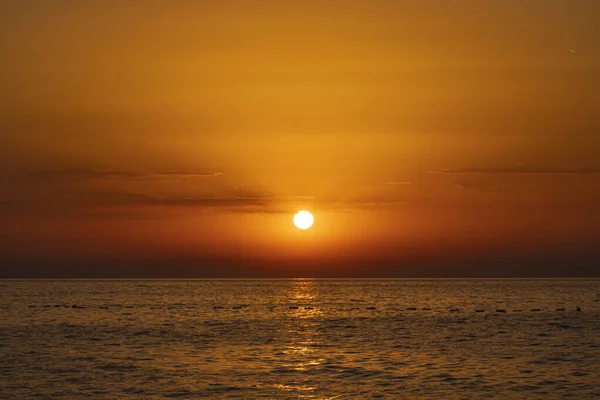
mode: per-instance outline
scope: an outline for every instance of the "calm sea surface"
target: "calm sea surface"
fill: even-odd
[[[326,399],[416,398],[429,399],[549,398],[600,399],[600,280],[301,280],[0,281],[0,399],[66,398],[135,399],[153,398]]]

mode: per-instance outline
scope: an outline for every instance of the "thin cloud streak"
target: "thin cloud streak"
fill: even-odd
[[[473,190],[481,192],[488,192],[496,190],[491,186],[487,184],[483,183],[471,182],[452,182],[452,186],[453,185],[457,188],[465,190]]]
[[[85,194],[80,198],[89,205],[103,207],[109,206],[122,207],[135,207],[146,206],[190,208],[220,210],[232,212],[247,213],[271,213],[276,212],[269,208],[275,204],[272,196],[216,197],[161,197],[142,194],[119,192],[93,192]]]
[[[353,211],[377,209],[377,210],[409,204],[407,200],[391,199],[383,199],[320,200],[311,196],[281,197],[269,194],[238,196],[210,197],[159,197],[142,194],[113,192],[94,192],[86,195],[88,201],[99,206],[159,206],[222,210],[227,212],[261,214],[273,214],[290,213],[296,210],[300,205],[315,209],[339,211]]]
[[[300,208],[338,212],[351,212],[375,210],[387,210],[409,203],[404,200],[387,197],[360,199],[325,199],[307,195],[289,196],[279,196],[267,190],[244,190],[237,193],[233,191],[222,193],[218,195],[157,195],[138,192],[116,191],[95,191],[66,189],[46,198],[27,195],[20,201],[4,199],[0,200],[0,209],[9,212],[18,211],[28,213],[39,213],[43,212],[54,215],[77,216],[97,218],[149,219],[176,218],[179,214],[178,209],[212,210],[221,213],[258,214],[286,214],[295,212]],[[113,171],[99,175],[97,170],[86,170],[83,174],[78,170],[76,176],[84,176],[94,180],[99,176],[134,176],[133,174]]]
[[[600,174],[600,168],[563,169],[557,168],[527,167],[525,166],[519,166],[515,167],[483,168],[476,167],[470,168],[444,169],[436,171],[430,171],[430,173],[468,175],[593,175]]]
[[[35,180],[51,180],[55,181],[66,180],[85,180],[108,179],[139,179],[148,178],[171,177],[218,177],[224,174],[220,172],[198,172],[183,170],[155,171],[151,172],[135,172],[118,170],[104,169],[78,168],[72,168],[70,169],[44,169],[32,171],[27,174],[28,177]]]
[[[382,183],[385,185],[412,185],[412,182],[408,181],[386,181]]]
[[[178,214],[170,214],[148,213],[137,213],[133,212],[129,213],[125,212],[98,212],[96,213],[87,213],[81,214],[82,217],[104,219],[116,219],[139,220],[155,220],[172,219],[178,217]]]

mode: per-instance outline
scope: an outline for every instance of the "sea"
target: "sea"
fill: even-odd
[[[600,280],[418,280],[236,279],[212,280],[88,280],[0,281],[0,399],[456,399],[600,399]]]

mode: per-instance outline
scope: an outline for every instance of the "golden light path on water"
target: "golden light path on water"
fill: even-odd
[[[318,325],[316,318],[322,316],[322,311],[313,304],[317,303],[315,281],[310,279],[295,279],[291,290],[289,303],[305,305],[301,307],[291,306],[288,315],[290,317],[287,328],[287,343],[282,353],[286,355],[292,362],[282,365],[284,369],[303,372],[310,368],[320,365],[324,360],[318,351],[323,343],[321,336],[317,329]],[[299,382],[294,385],[287,385],[281,384],[276,387],[283,392],[300,392],[297,398],[316,399],[327,399],[331,397],[321,397],[311,393],[317,389],[313,386]]]

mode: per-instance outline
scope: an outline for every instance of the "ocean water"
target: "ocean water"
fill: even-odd
[[[109,399],[178,398],[203,399],[235,398],[240,399],[484,399],[585,399],[600,398],[600,280],[178,280],[0,281],[0,399],[90,398]]]

